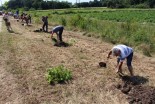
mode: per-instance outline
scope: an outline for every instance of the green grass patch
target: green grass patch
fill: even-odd
[[[69,29],[80,30],[85,31],[87,36],[91,37],[91,36],[95,37],[99,37],[104,41],[110,42],[114,44],[125,44],[134,47],[138,47],[145,43],[146,44],[150,47],[150,53],[155,52],[155,43],[154,45],[155,37],[155,29],[154,31],[155,25],[155,10],[153,9],[115,9],[95,8],[83,8],[79,9],[64,9],[53,11],[55,10],[37,11],[32,11],[29,13],[34,13],[35,18],[41,18],[42,15],[48,15],[49,17],[49,24],[56,25],[64,25],[66,30]],[[89,34],[92,33],[93,35]],[[36,17],[39,16],[41,17]]]
[[[46,80],[47,78],[48,83],[52,84],[53,83],[60,83],[68,81],[72,79],[72,75],[70,70],[67,69],[63,66],[61,65],[56,67],[50,68],[49,68],[46,75]]]

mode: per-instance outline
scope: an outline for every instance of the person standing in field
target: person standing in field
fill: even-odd
[[[7,11],[3,16],[3,20],[5,21],[5,25],[6,25],[8,31],[12,31],[12,29],[11,24],[9,20],[9,15]]]
[[[43,24],[42,29],[44,32],[48,32],[48,16],[42,16],[42,20]]]
[[[122,65],[125,59],[127,60],[127,66],[131,76],[133,76],[133,70],[132,63],[133,53],[133,49],[132,48],[125,45],[119,44],[121,45],[118,45],[114,46],[108,54],[108,57],[107,57],[109,60],[111,53],[112,55],[117,57],[117,61],[116,72],[119,73],[123,74],[122,71]]]
[[[64,29],[64,27],[60,25],[55,27],[54,27],[51,32],[51,40],[53,38],[53,34],[56,33],[57,35],[57,41],[58,39],[60,44],[61,43],[63,42],[62,38],[62,34]]]
[[[25,19],[27,26],[30,22],[31,25],[31,15],[30,14],[28,15],[26,14],[24,18],[24,21]]]

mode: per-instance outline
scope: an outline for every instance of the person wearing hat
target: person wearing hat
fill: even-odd
[[[114,56],[118,57],[117,60],[116,72],[119,73],[123,74],[122,73],[122,65],[124,60],[126,59],[127,61],[127,66],[131,76],[133,76],[133,68],[131,62],[132,64],[133,50],[132,48],[122,44],[121,44],[119,45],[114,46],[108,54],[108,57],[107,58],[109,59],[111,54]]]

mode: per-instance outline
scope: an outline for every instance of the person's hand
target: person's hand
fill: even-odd
[[[119,69],[118,68],[115,69],[117,74],[118,72],[119,74]]]
[[[111,58],[109,57],[111,56],[107,56],[107,59]]]
[[[50,34],[51,32],[51,38],[53,38],[53,32],[51,30]]]

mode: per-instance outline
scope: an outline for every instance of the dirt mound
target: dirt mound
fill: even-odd
[[[121,92],[129,96],[127,98],[129,102],[129,104],[155,104],[155,88],[148,86],[143,86],[142,84],[146,83],[148,80],[146,78],[138,76],[131,77],[129,76],[121,76],[122,80],[122,83],[117,85],[116,86],[117,89],[121,90]]]
[[[129,104],[136,104],[134,103],[138,104],[136,103],[141,104],[155,104],[155,88],[148,86],[136,85],[138,86],[133,86],[132,89],[131,88],[129,95],[128,93],[128,98]]]

